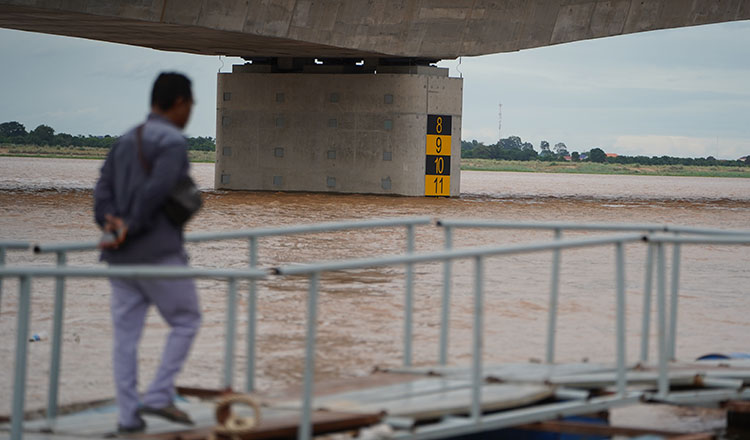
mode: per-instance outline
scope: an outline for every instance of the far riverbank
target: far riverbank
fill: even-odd
[[[614,175],[676,176],[691,177],[727,177],[750,178],[750,167],[720,166],[651,165],[582,162],[511,161],[487,159],[461,159],[461,170],[545,173],[603,174]]]
[[[553,162],[531,161],[513,161],[486,159],[461,159],[461,170],[545,173],[601,174],[614,175],[674,176],[695,177],[723,177],[750,178],[750,167],[661,165],[618,164],[585,162]],[[104,148],[80,147],[26,146],[2,145],[0,149],[0,157],[18,157],[94,159],[100,160],[105,158],[108,150]],[[213,163],[215,159],[215,151],[204,151],[190,150],[188,152],[191,162],[206,163]]]
[[[26,157],[43,158],[66,159],[74,158],[77,159],[93,159],[100,160],[105,159],[109,150],[106,148],[76,147],[41,146],[23,145],[0,145],[0,157]],[[213,163],[215,159],[215,151],[209,151],[189,150],[188,154],[191,162]]]

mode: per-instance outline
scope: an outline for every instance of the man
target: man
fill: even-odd
[[[188,174],[187,142],[181,132],[188,122],[193,104],[190,79],[178,73],[161,73],[154,83],[151,100],[151,112],[145,123],[125,133],[111,149],[101,170],[100,178],[95,187],[95,219],[107,236],[100,243],[102,259],[112,265],[141,264],[187,266],[187,256],[184,249],[182,228],[169,221],[162,208],[178,179]],[[146,424],[141,415],[154,415],[179,423],[192,424],[190,417],[174,405],[174,379],[182,367],[200,325],[201,316],[193,279],[112,279],[111,311],[113,322],[113,361],[118,411],[118,434],[144,432]],[[155,305],[161,315],[171,328],[157,373],[140,403],[137,388],[137,348],[148,309],[151,304]]]

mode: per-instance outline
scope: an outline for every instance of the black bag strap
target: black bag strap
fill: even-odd
[[[151,166],[145,159],[142,148],[142,135],[143,129],[145,124],[140,124],[136,129],[136,135],[137,149],[138,159],[142,167],[146,172],[147,175],[150,175],[151,171]]]

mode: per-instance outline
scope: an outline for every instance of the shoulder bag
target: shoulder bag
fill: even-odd
[[[202,207],[202,200],[200,191],[191,177],[187,175],[180,178],[168,196],[163,208],[163,210],[169,220],[176,226],[181,227],[188,222],[193,215]],[[142,150],[142,136],[143,124],[137,128],[137,138],[138,158],[146,173],[150,175],[151,167],[145,160]]]

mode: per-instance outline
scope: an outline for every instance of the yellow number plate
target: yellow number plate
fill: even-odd
[[[448,175],[436,176],[438,175],[425,175],[425,196],[450,196],[450,176]]]
[[[451,155],[451,136],[435,135],[426,135],[426,155]]]

